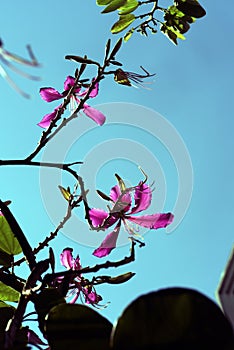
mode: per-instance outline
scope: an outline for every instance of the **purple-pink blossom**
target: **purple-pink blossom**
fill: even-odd
[[[45,87],[40,89],[40,94],[43,100],[47,102],[51,102],[56,100],[63,99],[67,96],[70,90],[75,84],[75,78],[71,76],[67,76],[67,77],[64,83],[64,91],[61,93],[55,89],[51,87]],[[103,125],[105,121],[105,117],[101,112],[85,103],[84,104],[81,111],[99,125]],[[49,127],[51,121],[56,117],[58,109],[62,107],[61,103],[60,105],[56,107],[52,113],[46,114],[38,124],[40,127],[45,128]],[[75,101],[78,105],[80,102],[80,98],[86,95],[89,88],[86,88],[83,92],[81,87],[77,87],[74,92],[70,97],[70,101],[71,103]],[[88,96],[92,98],[97,96],[99,88],[99,84],[95,83],[93,90],[92,90]]]
[[[174,217],[172,213],[157,213],[150,215],[136,216],[134,215],[145,210],[150,206],[152,197],[152,190],[147,184],[141,181],[137,186],[128,189],[124,184],[123,180],[118,177],[116,179],[120,179],[119,184],[111,188],[109,199],[112,203],[112,207],[109,212],[99,209],[94,208],[89,211],[89,215],[92,222],[93,226],[102,228],[103,229],[107,229],[115,224],[114,230],[109,233],[98,248],[92,254],[98,257],[103,257],[108,255],[116,246],[117,241],[122,223],[129,235],[130,235],[134,238],[136,231],[131,223],[151,229],[155,229],[164,228],[172,222]],[[132,205],[132,195],[134,198],[134,205]],[[109,197],[105,195],[106,200]]]
[[[81,300],[83,296],[85,304],[90,304],[94,306],[99,304],[98,303],[102,300],[102,297],[96,293],[96,292],[92,284],[87,284],[81,282],[84,282],[84,280],[81,274],[71,281],[71,283],[72,289],[68,296],[73,296],[69,303],[75,303],[80,296]],[[71,248],[65,248],[61,254],[60,255],[60,260],[62,265],[67,268],[67,270],[78,270],[82,269],[79,256],[75,257],[74,259],[72,253],[73,249]]]

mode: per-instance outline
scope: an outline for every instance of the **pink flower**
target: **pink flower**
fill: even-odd
[[[96,293],[92,284],[88,285],[84,284],[84,280],[82,276],[80,275],[73,280],[70,283],[73,288],[70,294],[74,296],[73,297],[70,301],[70,303],[75,303],[79,297],[82,297],[81,294],[83,295],[86,304],[90,304],[94,306],[99,304],[98,303],[102,300],[102,297]],[[74,270],[80,270],[81,268],[80,259],[78,255],[74,260],[72,253],[73,249],[71,248],[67,248],[63,250],[64,251],[60,254],[60,258],[61,264],[69,270],[71,269]]]
[[[165,227],[173,221],[174,216],[170,213],[158,213],[150,215],[134,216],[133,215],[145,210],[150,206],[152,197],[152,190],[147,184],[140,182],[137,186],[127,189],[122,179],[118,176],[116,176],[120,184],[115,186],[111,189],[109,198],[105,194],[105,199],[111,201],[113,205],[111,210],[107,212],[101,209],[92,208],[89,212],[90,218],[92,222],[93,226],[106,229],[115,224],[116,224],[114,230],[107,235],[101,244],[92,254],[98,257],[103,257],[108,255],[116,246],[116,245],[122,222],[126,230],[131,235],[135,236],[135,230],[129,222],[151,229],[156,229]],[[134,193],[134,199],[135,205],[132,207],[132,198],[131,193]]]
[[[75,82],[75,78],[69,75],[64,82],[64,91],[61,93],[51,87],[45,87],[40,89],[40,94],[42,98],[47,102],[51,102],[57,100],[65,98],[68,94],[69,90],[74,86]],[[82,110],[84,114],[93,120],[99,125],[103,125],[106,119],[104,115],[99,111],[85,103],[83,106]],[[56,117],[58,109],[62,106],[60,105],[55,108],[53,112],[44,116],[38,125],[43,128],[47,128],[50,124],[52,120]],[[88,87],[81,93],[81,87],[77,87],[74,92],[70,98],[72,103],[72,100],[79,104],[80,102],[79,97],[85,96],[88,90]],[[89,97],[93,98],[93,97],[97,96],[99,86],[97,82],[94,87],[89,96]]]

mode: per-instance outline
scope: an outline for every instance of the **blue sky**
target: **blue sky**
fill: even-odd
[[[147,168],[150,183],[154,182],[153,202],[149,212],[153,213],[160,209],[165,212],[173,210],[178,192],[178,183],[185,187],[188,179],[188,164],[178,172],[178,165],[170,154],[177,146],[167,146],[171,139],[162,142],[159,138],[161,125],[166,125],[173,131],[171,141],[178,134],[183,141],[191,161],[193,172],[193,190],[190,204],[180,223],[171,234],[163,230],[149,232],[145,236],[146,247],[136,251],[136,260],[133,264],[112,272],[116,274],[128,271],[136,272],[136,276],[128,283],[118,286],[102,286],[98,290],[106,302],[111,301],[110,305],[101,312],[113,322],[127,304],[141,294],[169,286],[183,286],[197,289],[213,299],[222,272],[233,244],[232,219],[234,191],[233,181],[234,175],[233,158],[233,116],[231,104],[233,100],[233,72],[232,17],[233,3],[229,0],[221,11],[219,2],[202,1],[208,15],[195,23],[186,35],[187,39],[176,47],[160,33],[147,38],[136,35],[122,47],[118,59],[124,63],[124,69],[139,72],[141,64],[156,76],[150,86],[151,90],[130,88],[116,85],[111,77],[102,82],[99,95],[91,103],[107,113],[107,124],[97,128],[93,121],[81,119],[74,125],[77,135],[65,153],[66,160],[72,161],[88,159],[79,171],[87,176],[92,190],[96,187],[107,193],[115,183],[114,173],[116,172],[132,184],[136,184],[142,178],[137,165]],[[114,20],[114,15],[100,15],[101,9],[96,6],[94,1],[70,1],[68,5],[52,0],[44,6],[39,2],[25,1],[13,5],[6,1],[1,6],[1,37],[7,50],[26,56],[25,44],[30,43],[43,67],[29,71],[42,77],[41,83],[28,81],[9,71],[11,77],[26,91],[32,94],[31,100],[25,100],[9,87],[4,80],[0,79],[1,101],[1,137],[0,141],[1,159],[23,158],[33,150],[39,139],[42,130],[36,125],[45,113],[49,113],[56,105],[43,102],[38,94],[40,86],[52,86],[61,91],[66,76],[74,74],[76,64],[63,60],[66,54],[84,55],[97,60],[102,58],[106,40],[110,37],[109,29]],[[35,168],[2,167],[0,171],[1,183],[1,199],[12,199],[11,208],[33,246],[55,227],[50,209],[55,213],[55,221],[60,219],[64,209],[62,198],[56,196],[57,184],[49,171],[43,175]],[[93,248],[86,245],[87,238],[77,238],[75,223],[57,238],[54,244],[59,269],[59,254],[64,247],[71,246],[80,257],[83,265],[93,265],[99,261],[91,255]],[[162,116],[162,124],[152,125],[152,133],[145,129],[150,111]],[[128,254],[128,246],[123,245],[110,255],[111,260],[119,259]],[[53,160],[59,159],[63,143],[57,141],[52,147]],[[118,117],[116,103],[126,107],[126,124],[122,114]],[[62,176],[62,184],[73,186],[73,180],[69,177]],[[106,205],[96,199],[93,191],[90,195],[95,205]],[[138,110],[144,107],[147,111],[138,116],[129,103]],[[98,233],[91,232],[87,229],[84,235],[95,235],[95,240],[99,241]],[[97,170],[93,165],[93,159],[102,161]],[[139,160],[133,157],[139,145]],[[46,197],[49,202],[49,211],[44,202]],[[133,126],[134,116],[138,126]]]

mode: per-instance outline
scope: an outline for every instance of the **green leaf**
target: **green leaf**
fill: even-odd
[[[110,3],[112,0],[96,0],[96,4],[100,6],[106,5]]]
[[[22,249],[18,241],[14,235],[5,217],[1,215],[0,218],[0,249],[7,253],[11,255],[16,255],[21,253],[22,251]]]
[[[134,29],[133,28],[129,30],[124,36],[124,42],[127,42],[131,37],[134,32]]]
[[[179,9],[174,5],[170,6],[167,10],[167,12],[168,12],[172,15],[176,15],[178,17],[184,17],[185,14],[183,12],[179,11]]]
[[[103,13],[107,13],[112,12],[118,9],[124,5],[127,1],[128,0],[112,0],[110,4],[101,12]]]
[[[135,19],[135,16],[132,14],[128,14],[126,15],[122,15],[120,16],[118,21],[112,26],[111,31],[114,34],[118,33],[122,31],[128,27]]]
[[[176,45],[177,45],[177,38],[184,40],[185,40],[185,38],[183,34],[179,31],[175,29],[171,26],[171,27],[168,26],[164,23],[161,27],[161,31],[166,35],[167,35],[170,40]]]
[[[11,266],[12,258],[12,256],[1,250],[0,251],[0,265],[1,265],[8,268],[9,267]]]
[[[123,6],[119,8],[119,15],[124,15],[128,14],[132,12],[139,6],[139,2],[136,0],[127,0],[126,4]]]
[[[60,190],[62,195],[63,195],[64,199],[68,201],[70,200],[72,195],[71,195],[69,187],[68,189],[66,189],[63,187],[59,185],[60,186],[58,186]]]
[[[9,307],[7,308],[12,308],[14,313],[15,308],[12,306],[0,300],[0,311],[1,313],[1,308],[6,308]]]
[[[17,302],[19,300],[20,294],[19,292],[12,288],[6,285],[2,282],[0,282],[0,300],[5,301]]]
[[[197,291],[184,288],[169,288],[147,294],[138,298],[127,307],[118,321],[112,332],[111,341],[111,348],[115,350],[128,349],[187,349],[191,350],[200,349],[232,349],[233,343],[233,338],[232,327],[230,323],[226,318],[219,307],[211,300]]]
[[[60,350],[69,349],[80,349],[91,350],[96,349],[109,350],[109,340],[112,328],[112,324],[105,318],[88,306],[73,304],[60,304],[49,311],[45,325],[45,331],[49,344],[52,349]]]
[[[168,31],[169,30],[176,34],[177,38],[182,39],[180,40],[185,40],[186,39],[184,35],[178,30],[177,30],[172,27],[168,27]]]

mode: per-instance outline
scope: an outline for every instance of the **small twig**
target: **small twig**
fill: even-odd
[[[49,242],[55,238],[60,230],[62,229],[66,222],[70,219],[72,211],[73,208],[69,205],[68,206],[66,214],[62,220],[53,232],[51,232],[49,236],[45,238],[42,242],[39,243],[37,247],[33,249],[33,253],[34,255],[38,254],[41,250],[48,246]],[[25,261],[25,259],[24,257],[14,262],[14,266],[18,266]]]

